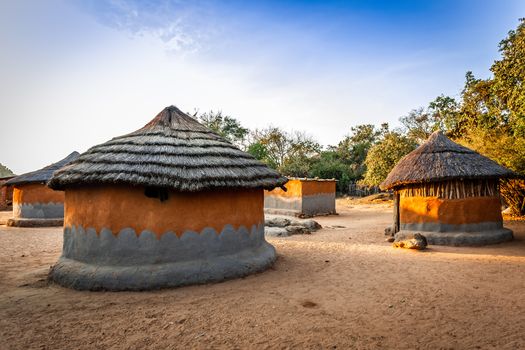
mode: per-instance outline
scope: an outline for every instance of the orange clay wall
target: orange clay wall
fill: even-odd
[[[26,184],[24,185],[15,186],[13,192],[13,204],[34,203],[63,203],[64,201],[64,191],[55,191],[49,188],[43,184]]]
[[[94,228],[99,234],[103,227],[110,229],[115,235],[125,228],[133,228],[138,235],[144,230],[152,231],[159,237],[168,231],[173,231],[179,236],[190,230],[198,233],[207,227],[211,227],[220,233],[227,223],[237,229],[242,225],[249,229],[255,224],[260,224],[264,222],[263,204],[263,190],[217,191],[190,193],[170,192],[168,200],[162,202],[157,198],[145,197],[143,188],[115,187],[98,186],[98,187],[71,189],[66,190],[64,226],[81,225],[85,228]]]
[[[12,185],[4,186],[0,183],[0,209],[4,209],[8,207],[8,203],[12,202],[13,200],[13,194],[14,188]]]
[[[336,181],[302,181],[302,195],[305,196],[309,195],[326,194],[335,194],[336,190]]]
[[[310,180],[290,179],[286,184],[287,191],[285,192],[280,188],[276,188],[271,191],[265,191],[265,195],[273,196],[288,197],[300,197],[310,195],[336,193],[336,181],[320,181]]]
[[[272,196],[287,197],[301,197],[302,193],[301,182],[300,180],[294,180],[292,179],[287,182],[285,186],[287,190],[286,193],[283,189],[279,188],[276,188],[271,191],[264,191],[265,196],[266,195]]]
[[[400,223],[438,223],[455,225],[488,222],[502,222],[501,206],[499,197],[472,197],[460,199],[442,199],[435,197],[414,197],[400,197]]]

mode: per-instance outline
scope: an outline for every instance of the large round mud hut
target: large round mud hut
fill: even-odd
[[[63,254],[50,273],[50,277],[61,285],[77,289],[134,290],[152,289],[218,281],[245,275],[266,269],[275,259],[275,250],[264,238],[263,190],[283,186],[288,180],[230,143],[172,105],[166,108],[144,127],[134,132],[93,147],[68,166],[55,174],[48,184],[51,188],[65,190],[65,214]]]
[[[513,232],[503,227],[499,189],[499,179],[514,176],[513,172],[472,150],[455,143],[439,131],[433,133],[426,142],[400,160],[381,185],[381,189],[394,189],[394,231],[398,238],[418,232],[425,236],[429,244],[462,246],[463,245],[482,245],[502,242],[513,239]]]
[[[43,226],[61,226],[63,222],[64,212],[64,193],[61,191],[55,191],[47,187],[46,184],[50,179],[55,171],[74,160],[79,156],[79,152],[73,152],[65,158],[57,162],[38,170],[20,175],[11,179],[5,183],[5,186],[13,186],[13,218],[9,219],[7,223],[8,226],[24,226],[28,227]]]

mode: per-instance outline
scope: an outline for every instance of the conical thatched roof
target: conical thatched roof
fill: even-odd
[[[426,142],[400,160],[384,181],[380,186],[383,189],[387,189],[408,184],[433,182],[456,179],[484,179],[510,177],[516,175],[510,170],[501,166],[492,160],[470,149],[460,145],[450,140],[441,131],[435,131]]]
[[[164,187],[180,191],[198,191],[221,188],[260,188],[271,189],[282,186],[286,183],[286,179],[249,154],[242,151],[174,106],[170,106],[161,111],[155,118],[142,128],[132,133],[115,138],[105,143],[93,147],[81,155],[77,160],[54,174],[48,185],[55,189],[62,189],[66,187],[90,184],[125,184],[130,185]]]
[[[44,184],[48,182],[51,178],[54,172],[59,169],[78,158],[79,157],[79,153],[75,151],[70,154],[65,158],[57,162],[38,170],[20,175],[11,179],[4,184],[7,185],[19,185],[33,183],[40,183]]]

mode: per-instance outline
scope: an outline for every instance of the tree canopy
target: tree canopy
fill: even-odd
[[[243,146],[250,129],[243,127],[239,121],[231,116],[223,115],[221,110],[217,112],[212,111],[201,114],[197,116],[198,112],[193,116],[196,116],[197,120],[215,132],[238,146],[244,147]]]
[[[381,182],[385,180],[388,174],[397,163],[398,161],[417,147],[416,141],[412,138],[406,136],[396,131],[386,133],[377,143],[372,146],[368,153],[365,161],[365,165],[367,169],[365,176],[361,183],[370,186],[378,186]]]

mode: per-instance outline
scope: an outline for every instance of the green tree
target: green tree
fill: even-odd
[[[461,123],[460,112],[460,105],[454,98],[444,95],[440,95],[433,101],[429,103],[428,111],[434,124],[432,131],[440,130],[451,135],[452,134],[457,133]]]
[[[282,165],[280,169],[281,172],[289,176],[300,177],[306,177],[310,176],[310,168],[314,157],[321,152],[321,147],[319,143],[310,136],[303,132],[294,132],[288,135],[290,143],[290,147],[284,163]]]
[[[225,138],[231,142],[242,148],[246,148],[244,144],[250,129],[244,128],[238,120],[230,116],[223,115],[221,110],[217,112],[211,111],[210,112],[206,112],[196,116],[197,113],[194,115],[201,123],[209,128],[219,135]]]
[[[338,180],[337,185],[337,192],[343,193],[347,191],[349,185],[355,178],[351,166],[343,161],[338,153],[333,148],[328,150],[323,151],[312,159],[309,171],[309,177],[316,177],[328,179],[334,178]]]
[[[495,61],[491,68],[494,77],[486,79],[477,79],[471,72],[467,72],[460,106],[457,131],[453,135],[457,141],[525,176],[525,20],[521,18],[517,29],[509,32],[507,37],[500,42],[499,47],[501,59]],[[502,186],[502,192],[507,202],[516,213],[525,214],[525,185],[509,186],[509,181],[503,181]]]
[[[289,133],[277,127],[268,127],[268,128],[252,132],[251,138],[253,140],[247,151],[270,166],[275,168],[285,175],[290,176],[304,177],[308,176],[309,169],[312,157],[318,154],[321,150],[321,146],[310,136],[302,132],[295,132]]]
[[[497,128],[491,129],[478,127],[471,130],[455,141],[482,154],[518,173],[525,174],[525,138],[521,137],[516,137],[511,133],[501,128]]]
[[[387,134],[369,150],[365,162],[367,169],[364,178],[361,182],[362,184],[370,186],[378,186],[386,178],[389,173],[401,158],[416,148],[417,144],[412,138],[403,135],[398,132],[392,131]]]
[[[422,142],[428,138],[430,134],[434,131],[434,125],[430,115],[425,108],[421,107],[416,109],[411,110],[407,115],[400,118],[400,121],[406,130],[407,135],[411,138],[418,141],[418,142]]]
[[[517,29],[509,31],[508,36],[500,42],[499,48],[502,58],[494,63],[491,68],[494,75],[492,87],[492,91],[500,104],[499,107],[508,119],[510,125],[513,133],[517,136],[525,137],[525,19],[521,18]]]
[[[499,143],[503,137],[507,141],[510,137],[509,145],[517,145],[525,135],[525,26],[525,20],[521,19],[517,29],[511,30],[506,38],[500,42],[499,47],[502,58],[495,61],[491,68],[495,77],[487,79],[477,79],[471,72],[467,72],[465,86],[462,92],[462,102],[460,111],[461,117],[467,128],[464,129],[461,137],[466,144],[478,145],[478,140],[493,134],[492,139],[485,139],[483,143]],[[503,164],[510,164],[511,168],[521,172],[520,166],[515,166],[519,161],[504,161],[505,153],[512,154],[511,149],[501,149],[501,151],[490,151],[486,149],[495,159],[501,159]]]
[[[277,164],[276,164],[270,159],[268,151],[265,145],[260,142],[257,141],[252,143],[248,146],[247,151],[249,153],[257,159],[260,160],[265,163],[269,166],[275,169],[277,168]]]
[[[291,141],[287,133],[280,128],[271,126],[265,129],[258,129],[252,132],[253,144],[258,144],[257,149],[260,151],[264,150],[263,154],[266,156],[260,160],[265,161],[268,165],[278,169],[282,167],[289,152],[291,147]]]
[[[336,156],[342,163],[347,165],[349,178],[355,181],[361,179],[366,169],[364,162],[366,158],[368,151],[381,135],[388,131],[388,124],[381,124],[381,129],[376,129],[375,125],[369,124],[358,125],[351,128],[350,134],[343,139],[334,150],[336,154]]]
[[[494,83],[492,79],[488,79],[484,80],[475,78],[472,72],[467,72],[465,79],[465,86],[462,92],[462,100],[460,110],[460,126],[456,135],[458,137],[467,133],[473,128],[480,129],[490,129],[499,128],[508,124],[508,121],[504,113],[502,113],[498,99],[493,93],[493,87]]]
[[[429,103],[428,107],[425,108],[421,107],[410,111],[407,115],[400,118],[400,122],[404,127],[408,136],[420,143],[424,142],[434,131],[440,130],[448,134],[456,134],[461,125],[460,104],[453,98],[445,95],[441,95]]]

